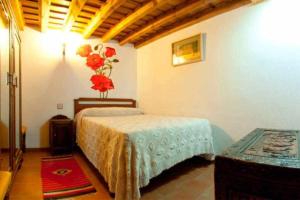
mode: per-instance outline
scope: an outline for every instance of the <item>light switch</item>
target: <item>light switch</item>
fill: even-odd
[[[63,103],[58,103],[57,105],[57,109],[63,109]]]

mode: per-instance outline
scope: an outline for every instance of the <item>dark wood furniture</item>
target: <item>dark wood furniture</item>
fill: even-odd
[[[49,124],[49,133],[50,149],[52,154],[63,153],[71,153],[74,145],[73,122],[74,121],[63,115],[58,115],[51,118]]]
[[[12,180],[13,180],[18,170],[21,166],[23,158],[20,148],[20,142],[22,118],[22,91],[21,68],[21,44],[20,33],[18,28],[12,3],[10,0],[0,0],[0,28],[1,34],[0,57],[0,72],[1,76],[0,91],[1,91],[0,98],[1,103],[0,108],[0,148],[5,156],[6,161],[2,161],[6,166],[2,167],[7,171],[12,172]]]
[[[257,129],[256,129],[231,147],[224,151],[222,155],[216,157],[215,164],[215,196],[217,200],[239,199],[248,200],[257,200],[276,199],[280,200],[293,199],[300,199],[300,169],[299,144],[300,132],[292,130]]]
[[[27,128],[26,126],[22,126],[21,131],[20,143],[20,147],[23,153],[27,152],[26,151],[26,138]]]
[[[132,99],[114,98],[77,98],[79,99],[74,99],[74,115],[82,110],[82,109],[96,107],[136,107],[136,101]]]

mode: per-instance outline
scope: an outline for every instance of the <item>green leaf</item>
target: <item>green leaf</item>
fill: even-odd
[[[114,59],[111,61],[116,63],[120,61],[117,59]]]
[[[96,52],[98,50],[99,46],[99,44],[95,46],[94,49]]]

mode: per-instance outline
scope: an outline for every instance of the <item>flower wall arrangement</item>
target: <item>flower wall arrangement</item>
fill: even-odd
[[[108,94],[108,90],[110,90],[114,89],[114,85],[112,80],[110,78],[113,66],[111,65],[114,63],[119,62],[119,60],[113,57],[117,54],[116,53],[115,49],[110,47],[105,47],[105,50],[102,43],[97,45],[92,49],[91,45],[86,44],[79,47],[77,51],[77,55],[86,58],[86,66],[90,68],[94,71],[94,75],[91,76],[90,81],[91,81],[93,85],[91,88],[100,92],[100,98],[107,98]]]

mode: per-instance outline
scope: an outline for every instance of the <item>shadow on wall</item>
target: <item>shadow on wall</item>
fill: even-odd
[[[234,143],[234,141],[229,135],[229,134],[224,131],[224,130],[217,126],[213,124],[211,125],[213,138],[214,139],[214,143],[215,153],[218,155],[222,153],[225,149]]]
[[[49,121],[46,121],[40,128],[40,147],[49,147]]]

